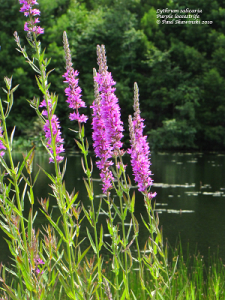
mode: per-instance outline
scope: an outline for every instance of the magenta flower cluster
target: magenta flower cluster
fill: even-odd
[[[6,148],[1,140],[0,141],[0,150],[6,150]],[[0,137],[3,138],[2,128],[0,125]],[[4,151],[0,151],[0,156],[3,157],[5,153]]]
[[[150,176],[154,174],[152,174],[150,168],[151,163],[150,162],[150,152],[149,145],[147,141],[147,136],[143,136],[144,120],[140,116],[139,104],[138,95],[138,88],[136,82],[135,85],[134,109],[135,111],[133,121],[131,116],[129,116],[129,125],[131,148],[127,151],[131,156],[131,162],[134,178],[135,176],[135,181],[138,185],[138,190],[142,192],[150,199],[156,196],[156,193],[152,193],[148,192],[149,189],[154,182]]]
[[[123,145],[121,141],[123,134],[122,135],[123,129],[123,124],[121,120],[120,109],[118,102],[118,99],[114,93],[116,88],[112,87],[117,83],[113,79],[111,73],[105,70],[105,71],[101,73],[97,73],[94,79],[99,86],[98,90],[101,98],[101,109],[102,119],[104,120],[106,137],[110,143],[113,151],[116,156],[120,153],[120,149]]]
[[[96,96],[92,106],[93,110],[93,119],[92,123],[93,131],[92,135],[93,141],[93,145],[96,156],[101,159],[97,163],[97,167],[101,170],[100,174],[103,184],[103,192],[106,194],[109,189],[112,188],[113,175],[109,168],[114,164],[110,159],[113,156],[123,155],[123,150],[120,149],[122,146],[121,138],[123,137],[122,130],[123,132],[123,124],[120,118],[120,108],[118,102],[118,98],[114,95],[115,89],[113,86],[117,83],[113,79],[111,73],[107,71],[108,68],[106,62],[105,49],[103,45],[101,47],[97,45],[97,50],[99,71],[94,78],[96,85],[95,92]]]
[[[53,143],[55,144],[56,156],[56,160],[57,162],[61,162],[63,160],[63,156],[60,156],[60,153],[64,152],[63,144],[64,140],[61,136],[60,125],[58,118],[54,113],[53,116],[51,112],[52,110],[52,104],[50,99],[48,99],[49,113],[51,118],[49,123],[49,119],[47,119],[43,127],[45,134],[46,141],[47,147],[52,155],[53,153]],[[39,107],[47,107],[45,99],[41,102],[41,103]],[[41,114],[47,118],[48,118],[48,114],[47,110],[43,110]],[[54,139],[52,143],[52,141],[51,134],[50,123],[51,122],[52,132]],[[54,162],[54,161],[51,156],[48,161],[50,162]]]
[[[72,121],[76,120],[80,123],[86,123],[88,117],[84,115],[85,114],[80,115],[78,109],[82,107],[86,107],[85,102],[81,100],[81,93],[82,91],[78,84],[79,79],[75,77],[77,77],[79,73],[72,68],[72,62],[69,44],[66,32],[64,32],[63,35],[63,39],[64,49],[66,61],[66,74],[62,75],[65,79],[66,77],[65,83],[68,83],[68,87],[65,89],[65,93],[67,97],[67,98],[66,102],[69,103],[69,108],[71,108],[75,111],[72,113],[70,113],[69,119]]]
[[[34,258],[35,266],[35,271],[38,275],[40,272],[40,270],[38,266],[41,265],[45,264],[43,260],[39,257],[35,259]],[[41,273],[42,275],[44,271],[42,271]]]
[[[24,30],[27,31],[29,33],[34,32],[36,35],[45,33],[44,32],[44,29],[39,26],[35,25],[40,22],[38,17],[33,19],[33,15],[34,16],[40,15],[40,10],[36,9],[33,9],[33,5],[38,5],[38,2],[35,0],[19,0],[19,3],[24,5],[20,8],[20,12],[23,12],[26,17],[30,16],[30,21],[26,22],[25,21]]]
[[[85,114],[80,115],[78,109],[82,107],[86,107],[85,102],[81,100],[81,93],[82,91],[78,84],[79,79],[75,77],[79,74],[77,70],[73,71],[75,70],[72,68],[68,68],[66,72],[63,76],[63,77],[67,79],[63,82],[68,83],[68,87],[65,89],[65,93],[67,97],[67,98],[66,102],[69,103],[69,108],[70,108],[74,109],[74,113],[70,113],[69,119],[72,121],[76,120],[80,123],[86,123],[88,117],[84,115]]]
[[[93,142],[93,146],[96,156],[97,157],[101,159],[95,163],[100,171],[100,175],[103,183],[103,190],[104,194],[107,194],[107,192],[112,186],[113,175],[109,168],[114,163],[110,160],[109,160],[112,156],[112,148],[109,141],[107,139],[106,134],[106,130],[104,121],[102,117],[101,110],[100,98],[98,97],[97,96],[91,107],[93,110],[93,115],[92,113],[93,119],[92,124],[93,130],[92,134]]]

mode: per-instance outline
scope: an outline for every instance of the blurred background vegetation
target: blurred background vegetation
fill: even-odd
[[[134,81],[138,83],[140,95],[140,107],[146,125],[145,132],[148,136],[151,148],[155,150],[167,149],[176,150],[225,150],[225,7],[225,0],[201,0],[197,2],[192,0],[119,0],[39,0],[40,17],[41,25],[45,30],[45,34],[41,36],[42,48],[46,48],[47,57],[52,57],[50,68],[54,68],[54,72],[49,77],[51,84],[50,92],[56,92],[59,96],[59,102],[57,111],[61,124],[66,148],[75,147],[74,134],[69,128],[76,129],[77,125],[72,123],[68,120],[69,110],[65,102],[64,87],[62,75],[65,71],[65,65],[62,38],[63,31],[66,29],[72,53],[73,65],[79,72],[79,84],[83,91],[83,99],[87,104],[87,108],[81,111],[90,117],[86,127],[86,134],[91,143],[91,111],[89,107],[94,99],[92,68],[97,68],[96,57],[96,44],[104,44],[106,48],[109,70],[117,83],[116,88],[116,94],[120,102],[122,118],[125,125],[125,132],[124,143],[128,146],[129,139],[127,121],[128,115],[133,113],[133,87]],[[17,31],[21,39],[22,45],[27,45],[26,34],[23,29],[25,18],[19,11],[20,7],[18,0],[0,0],[0,60],[1,64],[0,73],[0,87],[4,87],[4,76],[13,77],[13,85],[20,84],[15,94],[15,103],[8,122],[10,130],[16,124],[16,139],[28,141],[32,140],[34,144],[42,131],[36,119],[35,111],[28,105],[26,99],[42,96],[37,87],[34,73],[17,50],[12,32]],[[172,9],[201,9],[200,19],[214,22],[209,25],[175,25],[157,24],[156,10],[165,8]],[[4,93],[1,89],[0,96],[4,100]]]

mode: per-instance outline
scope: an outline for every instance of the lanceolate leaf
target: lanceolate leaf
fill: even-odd
[[[41,209],[40,209],[44,215],[45,215],[48,220],[57,231],[61,237],[62,237],[65,242],[67,242],[67,241],[63,233],[56,223],[52,220],[50,216],[47,214]]]
[[[97,254],[97,251],[95,245],[91,236],[89,232],[88,228],[86,228],[89,240],[93,249],[96,254]]]
[[[80,255],[78,255],[77,267],[78,267],[80,263],[87,253],[91,247],[91,245]]]

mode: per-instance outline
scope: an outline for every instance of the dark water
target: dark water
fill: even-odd
[[[156,204],[156,208],[159,215],[160,223],[163,227],[164,239],[167,238],[173,249],[180,235],[183,248],[185,253],[188,241],[191,254],[195,251],[196,245],[202,255],[207,256],[209,246],[212,252],[216,252],[219,244],[220,257],[225,261],[225,240],[224,236],[225,228],[225,176],[225,155],[216,153],[205,154],[197,153],[153,153],[151,157],[154,185],[151,192],[157,191]],[[67,169],[65,177],[66,187],[69,192],[72,192],[74,185],[79,194],[78,198],[87,207],[89,203],[83,181],[84,174],[81,165],[80,155],[75,153],[71,153],[67,155]],[[136,198],[136,216],[140,223],[140,246],[144,247],[145,242],[148,238],[148,234],[141,222],[140,214],[147,218],[142,196],[135,188]],[[48,177],[41,171],[34,190],[36,198],[47,198],[51,192]],[[34,165],[34,174],[36,174],[39,165],[45,168],[47,172],[54,174],[54,165],[48,163],[48,157],[46,153],[37,152],[35,156]],[[7,247],[2,237],[0,237],[0,261],[7,262],[9,253]],[[39,211],[36,226],[41,227],[45,222],[45,218]],[[101,187],[99,181],[94,181],[94,187],[95,195],[101,194]],[[81,227],[81,236],[86,237],[86,224],[84,220]],[[57,218],[58,212],[54,198],[51,202],[54,214]],[[22,154],[16,153],[14,159],[17,161],[22,160]],[[99,179],[98,171],[95,167],[93,173],[93,178]],[[29,210],[29,202],[25,201],[25,216]],[[34,211],[40,208],[36,200]],[[105,216],[102,215],[100,221],[105,224]],[[131,169],[128,164],[127,171],[131,177]],[[97,206],[100,198],[96,196],[95,205]],[[125,156],[125,163],[129,164],[129,159]],[[20,188],[22,191],[22,184]]]

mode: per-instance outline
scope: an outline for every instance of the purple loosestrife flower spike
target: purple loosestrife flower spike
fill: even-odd
[[[98,85],[94,80],[95,99],[92,106],[93,112],[92,117],[93,115],[92,126],[93,130],[92,135],[93,141],[93,146],[96,157],[101,159],[96,163],[98,168],[101,170],[100,174],[103,184],[103,191],[105,195],[107,192],[112,186],[111,181],[114,179],[112,173],[108,168],[113,164],[112,160],[107,160],[112,157],[112,148],[107,138],[105,124],[101,112],[101,99],[98,90]],[[96,71],[94,68],[94,78],[96,75]]]
[[[98,74],[93,78],[98,84],[98,89],[101,99],[101,109],[102,119],[104,120],[106,131],[106,137],[111,145],[112,145],[113,153],[116,156],[124,154],[124,151],[120,149],[122,146],[121,140],[123,136],[122,132],[124,131],[123,127],[123,123],[121,120],[120,108],[118,103],[118,99],[114,93],[116,88],[112,87],[117,83],[113,79],[111,73],[107,71],[108,67],[107,66],[107,62],[105,53],[105,49],[104,45],[97,45],[97,51],[99,70]]]
[[[6,148],[1,140],[0,141],[0,150],[6,150]],[[0,137],[3,138],[2,128],[0,125]],[[0,151],[0,156],[3,157],[5,153],[4,151]]]
[[[113,162],[109,159],[113,156],[123,155],[124,151],[120,149],[122,146],[121,138],[123,137],[122,130],[123,132],[123,124],[120,118],[120,109],[117,98],[114,93],[115,91],[114,85],[117,83],[113,81],[111,73],[107,71],[107,64],[104,45],[101,46],[97,45],[97,53],[99,69],[98,73],[94,70],[95,100],[92,106],[93,110],[93,120],[92,124],[93,128],[93,132],[92,136],[94,141],[93,145],[96,156],[101,159],[97,163],[98,168],[101,170],[100,174],[103,184],[103,191],[105,195],[112,186],[112,182],[114,179],[112,173],[109,169]]]
[[[60,125],[58,118],[54,113],[53,116],[51,112],[52,108],[52,105],[50,96],[48,96],[48,101],[49,111],[51,119],[50,119],[52,130],[52,131],[54,138],[54,142],[56,146],[56,160],[57,162],[61,162],[63,160],[63,156],[58,155],[65,151],[63,147],[64,138],[61,138]],[[45,131],[45,136],[47,144],[47,147],[53,155],[53,151],[51,133],[49,119],[47,119],[43,127],[44,133]],[[41,102],[41,103],[39,107],[47,107],[45,99]],[[43,110],[41,114],[47,118],[48,118],[48,114],[47,110]],[[49,161],[50,162],[54,162],[54,161],[50,156]]]
[[[24,30],[28,32],[28,34],[32,33],[33,32],[37,35],[42,34],[44,33],[44,29],[39,26],[36,26],[36,24],[40,22],[38,18],[33,19],[33,15],[34,16],[40,15],[40,10],[36,9],[32,9],[33,5],[38,5],[38,2],[35,0],[19,0],[19,3],[24,5],[20,8],[20,12],[23,12],[26,17],[30,16],[30,20],[24,24]]]
[[[65,54],[66,62],[66,73],[62,76],[66,78],[67,79],[63,82],[68,83],[68,87],[64,90],[67,97],[66,103],[67,101],[69,104],[69,108],[75,109],[74,110],[74,112],[70,114],[69,118],[71,121],[76,120],[80,123],[86,123],[86,122],[88,118],[84,114],[80,115],[78,109],[82,107],[86,107],[85,102],[81,100],[81,93],[82,91],[78,84],[79,79],[75,77],[77,77],[79,73],[72,68],[72,63],[71,56],[67,36],[65,31],[63,34],[63,41]]]
[[[148,192],[153,182],[152,178],[149,176],[153,175],[150,169],[151,162],[150,164],[150,153],[149,146],[147,140],[147,136],[143,136],[144,120],[140,116],[139,102],[138,87],[136,82],[134,85],[134,116],[133,121],[131,116],[129,116],[129,127],[131,147],[127,152],[131,155],[131,163],[135,180],[138,185],[138,190],[142,192],[150,199],[156,196],[156,193],[152,193]]]

